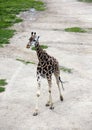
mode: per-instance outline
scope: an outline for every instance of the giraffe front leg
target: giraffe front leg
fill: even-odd
[[[46,107],[50,106],[50,102],[49,100],[46,104]]]
[[[49,93],[49,99],[46,104],[46,108],[47,107],[51,106],[52,102],[51,90],[50,86],[48,91]]]
[[[41,85],[40,80],[40,76],[38,74],[37,79],[38,84],[37,91],[37,96],[36,94],[37,98],[36,102],[35,113],[34,111],[33,116],[37,116],[39,111],[38,102],[39,104],[40,91],[40,87]]]
[[[54,109],[52,100],[51,89],[52,86],[51,79],[48,79],[49,91],[49,100],[46,105],[46,106],[50,106],[50,109]]]

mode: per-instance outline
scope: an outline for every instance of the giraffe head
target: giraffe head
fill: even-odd
[[[37,46],[35,45],[39,44],[39,36],[36,35],[36,32],[31,32],[31,38],[30,36],[29,41],[27,45],[26,44],[26,48],[30,48],[32,46]]]

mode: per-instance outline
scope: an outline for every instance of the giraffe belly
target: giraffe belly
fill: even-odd
[[[40,74],[41,77],[45,78],[50,75],[51,76],[54,71],[51,69],[42,68],[42,69],[37,70],[37,74]]]
[[[52,76],[52,73],[54,73],[54,71],[56,70],[56,65],[51,62],[47,62],[42,64],[39,64],[39,66],[37,67],[37,73],[40,74],[40,76],[42,76],[44,79],[46,77]],[[47,63],[49,63],[47,64]]]
[[[50,75],[51,76],[54,71],[52,67],[50,68],[46,67],[44,68],[43,68],[41,72],[41,76],[45,78],[46,77]]]

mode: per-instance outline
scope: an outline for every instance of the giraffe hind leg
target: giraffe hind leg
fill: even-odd
[[[46,104],[46,107],[50,106],[50,102],[49,100]]]
[[[63,101],[63,97],[61,93],[60,82],[61,79],[60,78],[59,74],[54,74],[56,79],[56,83],[57,83],[60,96],[60,100]]]

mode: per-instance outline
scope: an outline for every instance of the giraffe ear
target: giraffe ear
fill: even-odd
[[[31,32],[31,35],[33,35],[33,32]]]
[[[36,32],[34,32],[34,35],[36,35]]]

